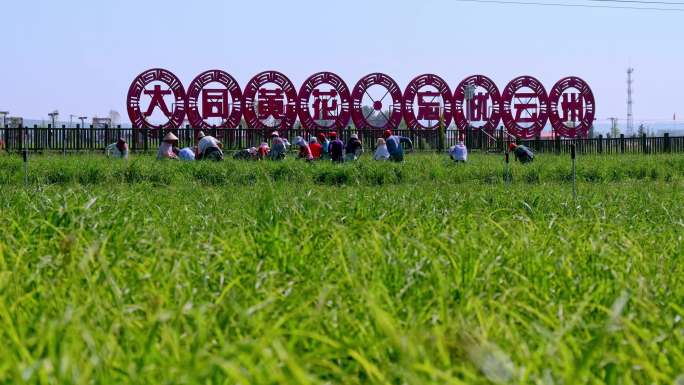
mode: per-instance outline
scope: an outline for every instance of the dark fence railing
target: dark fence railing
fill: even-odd
[[[585,139],[538,138],[529,140],[517,140],[500,129],[490,134],[477,129],[467,130],[448,129],[444,131],[397,129],[393,133],[411,138],[417,151],[431,151],[444,150],[453,145],[461,138],[469,149],[490,152],[503,152],[511,142],[515,142],[526,145],[539,153],[569,153],[571,144],[575,144],[578,153],[585,154],[655,153],[684,152],[684,137],[670,137],[667,133],[660,137],[626,137],[622,135],[613,138],[600,136],[595,138]],[[27,128],[0,128],[0,146],[8,152],[19,152],[25,149],[31,152],[60,152],[64,153],[85,152],[103,152],[106,146],[114,142],[120,137],[126,139],[132,152],[156,152],[166,132],[173,131],[179,138],[179,147],[194,147],[200,129],[186,128],[164,130],[112,127],[89,128],[71,127],[58,128]],[[202,129],[206,134],[214,136],[222,142],[226,150],[236,150],[258,145],[269,138],[273,129],[260,129],[246,128],[224,129]],[[377,138],[382,137],[384,131],[380,129],[364,130],[350,128],[337,131],[339,135],[345,141],[353,134],[357,134],[367,148],[374,148]],[[316,134],[320,131],[295,128],[280,133],[291,141],[297,136],[309,137]]]

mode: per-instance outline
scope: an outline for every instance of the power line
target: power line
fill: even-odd
[[[591,8],[614,9],[637,10],[664,11],[684,12],[684,8],[667,8],[645,7],[621,6],[596,5],[586,4],[549,3],[547,2],[528,2],[508,0],[452,0],[459,2],[484,3],[494,4],[523,5],[553,6],[580,8]]]
[[[585,1],[599,2],[603,2],[612,3],[610,2],[619,3],[630,3],[643,4],[666,5],[684,5],[684,2],[675,2],[655,1],[633,0],[587,0]]]

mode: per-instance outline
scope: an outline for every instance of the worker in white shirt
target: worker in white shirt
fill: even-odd
[[[199,143],[198,141],[198,146],[197,160],[207,160],[222,161],[224,157],[222,150],[223,145],[220,141],[213,137],[205,134],[201,130],[198,134]]]

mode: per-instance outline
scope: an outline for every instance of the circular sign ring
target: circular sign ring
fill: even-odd
[[[206,71],[198,75],[190,84],[187,91],[187,103],[186,107],[188,120],[191,126],[195,128],[202,128],[207,129],[213,126],[205,121],[199,111],[198,104],[198,99],[202,90],[209,84],[213,82],[218,83],[224,86],[231,97],[233,102],[231,111],[228,117],[223,119],[223,122],[217,127],[222,128],[235,128],[240,124],[240,120],[242,116],[242,92],[237,82],[231,75],[224,71],[215,69]]]
[[[351,116],[350,105],[350,92],[345,82],[337,75],[331,72],[319,72],[310,76],[302,85],[298,94],[298,115],[302,126],[306,129],[326,130],[331,128],[338,129],[345,128],[349,121]],[[309,100],[312,94],[317,87],[324,84],[327,84],[333,87],[337,94],[340,100],[339,112],[334,120],[333,124],[329,126],[319,124],[311,115],[309,105]]]
[[[548,98],[546,90],[540,82],[535,78],[530,76],[520,76],[510,81],[505,88],[502,94],[502,112],[501,116],[504,124],[509,133],[521,139],[530,139],[539,136],[544,128],[548,119]],[[527,95],[528,98],[537,97],[539,106],[536,117],[529,128],[520,125],[516,122],[512,112],[513,103],[512,102],[518,90],[523,88],[528,88],[533,91],[533,95]]]
[[[167,70],[159,68],[147,70],[138,75],[132,83],[127,94],[127,110],[129,118],[134,128],[148,128],[159,129],[176,128],[182,126],[184,120],[186,115],[185,107],[186,93],[180,80],[171,72]],[[163,83],[168,86],[172,92],[174,99],[175,109],[170,114],[165,116],[169,119],[166,123],[159,125],[154,125],[147,120],[140,108],[140,99],[147,85],[155,81]]]
[[[489,78],[483,75],[473,75],[463,79],[454,92],[454,102],[453,106],[454,112],[454,120],[457,126],[460,130],[464,130],[471,124],[466,116],[464,110],[466,91],[466,87],[470,85],[474,85],[485,89],[491,99],[491,112],[485,111],[489,116],[485,124],[479,128],[491,134],[495,131],[501,119],[501,96],[499,90],[494,82]]]
[[[438,119],[435,124],[430,126],[426,126],[420,123],[414,111],[413,104],[415,98],[419,90],[427,86],[431,86],[437,88],[439,94],[442,98],[443,104],[442,118],[444,123],[444,127],[448,127],[452,119],[452,101],[453,95],[447,83],[439,76],[432,74],[425,74],[415,77],[407,86],[403,95],[404,115],[404,119],[408,128],[413,129],[437,129],[440,123]]]
[[[593,93],[590,87],[585,81],[578,77],[570,76],[560,80],[554,85],[549,94],[549,100],[550,104],[549,113],[549,120],[557,135],[564,137],[575,138],[579,136],[586,138],[595,116],[595,101]],[[563,103],[571,103],[571,107],[580,109],[582,116],[577,126],[573,127],[569,127],[565,125],[560,116],[558,108],[560,104],[563,109]],[[577,89],[579,92],[576,99],[572,99],[559,103],[565,91],[572,88]],[[581,110],[583,106],[585,110]]]
[[[389,76],[382,73],[373,73],[365,76],[357,82],[352,92],[352,110],[351,115],[355,126],[359,129],[392,129],[398,127],[401,122],[403,114],[403,102],[401,90],[396,82]],[[387,90],[386,95],[390,96],[392,100],[392,111],[389,117],[385,116],[386,120],[384,124],[380,126],[372,125],[364,114],[362,107],[362,101],[364,95],[370,87],[375,85],[381,86]],[[381,111],[382,105],[382,100],[373,100],[374,104],[373,109]]]
[[[248,127],[262,129],[277,129],[283,131],[292,128],[297,117],[297,110],[296,105],[297,97],[297,93],[293,84],[287,76],[277,71],[264,71],[254,76],[246,85],[243,94],[242,103],[243,115]],[[256,96],[261,86],[270,83],[274,83],[281,87],[287,102],[284,108],[284,115],[279,125],[273,126],[269,126],[263,123],[257,115],[255,108]]]

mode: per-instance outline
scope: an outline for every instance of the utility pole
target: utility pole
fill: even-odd
[[[627,70],[627,132],[630,136],[634,133],[633,128],[633,111],[632,109],[633,105],[632,94],[633,90],[632,88],[633,82],[632,75],[634,71],[634,68],[630,67]]]
[[[81,121],[81,128],[85,128],[85,121],[87,118],[86,116],[82,116],[77,118]]]
[[[54,111],[48,114],[50,116],[52,124],[51,128],[55,128],[57,117],[58,119],[59,113],[57,110]]]
[[[0,116],[2,116],[2,126],[0,126],[1,127],[6,127],[6,118],[8,114],[9,116],[9,111],[0,111]]]
[[[615,137],[619,133],[618,124],[618,118],[616,117],[610,117],[609,120],[611,120],[611,128],[610,133],[611,137]]]

